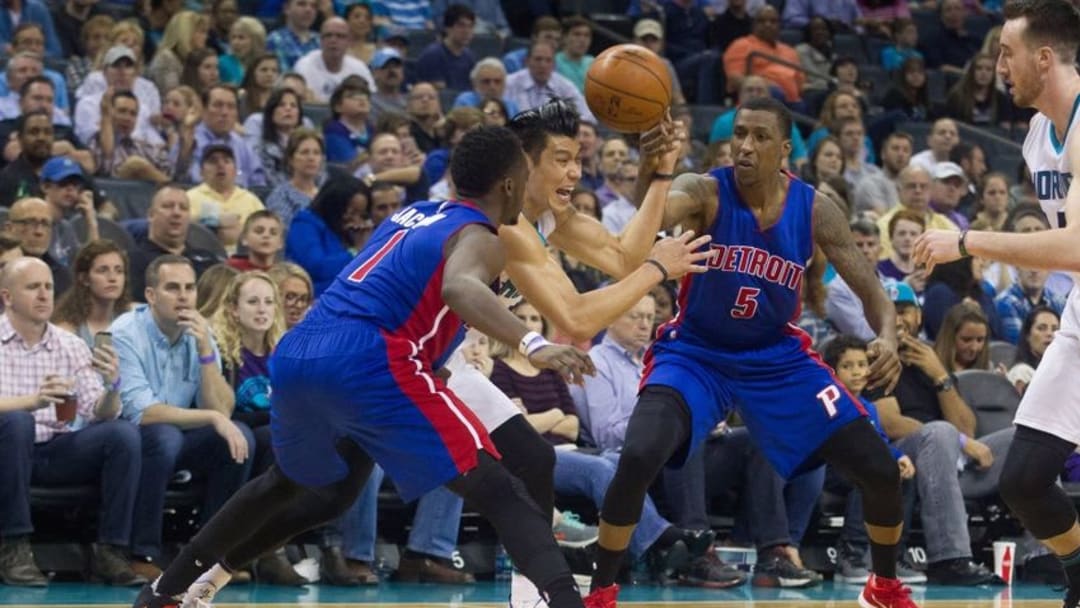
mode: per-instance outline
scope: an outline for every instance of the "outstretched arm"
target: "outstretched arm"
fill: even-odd
[[[1024,268],[1080,272],[1080,247],[1076,247],[1080,239],[1080,186],[1075,179],[1069,187],[1064,208],[1064,228],[1028,233],[1014,233],[971,231],[965,233],[965,246],[969,254]],[[916,242],[914,256],[917,263],[925,264],[927,273],[931,271],[934,265],[960,259],[959,241],[960,233],[928,229]],[[1072,176],[1080,175],[1080,138],[1071,138],[1069,142]]]
[[[878,337],[869,344],[868,353],[873,361],[870,372],[870,388],[885,386],[887,392],[891,392],[898,380],[901,369],[897,351],[895,308],[885,293],[872,267],[856,247],[846,219],[843,213],[831,199],[819,193],[815,197],[813,213],[813,224],[815,240],[837,271],[862,302],[867,319]]]

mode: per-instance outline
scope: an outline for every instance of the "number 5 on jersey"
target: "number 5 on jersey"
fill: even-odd
[[[757,298],[761,291],[760,288],[748,287],[741,287],[737,293],[734,305],[730,312],[731,316],[736,319],[749,319],[754,317],[758,309],[758,303]]]

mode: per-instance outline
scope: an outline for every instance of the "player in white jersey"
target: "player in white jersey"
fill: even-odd
[[[915,243],[915,261],[926,264],[928,273],[934,265],[973,255],[1026,268],[1080,272],[1080,186],[1071,186],[1072,175],[1080,173],[1080,78],[1074,65],[1080,38],[1080,14],[1068,0],[1014,0],[1005,5],[998,73],[1010,88],[1016,106],[1035,108],[1039,112],[1032,121],[1023,149],[1040,204],[1053,228],[1048,231],[1024,234],[928,231]],[[1080,298],[1080,282],[1070,294],[1059,331],[1042,360],[1016,414],[1017,431],[1003,467],[999,488],[1003,498],[1022,523],[1062,561],[1068,583],[1064,608],[1080,607],[1080,527],[1072,501],[1055,483],[1067,459],[1080,442]]]

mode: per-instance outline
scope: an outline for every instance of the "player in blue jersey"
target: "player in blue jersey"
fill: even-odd
[[[374,458],[394,480],[406,501],[444,484],[464,497],[493,524],[509,554],[554,608],[578,608],[583,604],[570,571],[551,534],[550,513],[541,512],[518,481],[497,461],[498,455],[481,423],[435,373],[463,337],[463,321],[503,342],[518,344],[537,367],[555,369],[572,382],[593,371],[590,359],[576,348],[548,344],[541,336],[529,332],[490,289],[502,269],[505,253],[495,233],[499,225],[517,222],[529,165],[518,138],[506,128],[482,128],[466,135],[451,158],[450,171],[461,199],[442,203],[417,203],[395,214],[377,230],[362,253],[342,271],[306,318],[282,339],[271,359],[272,419],[276,465],[241,489],[199,532],[157,581],[143,589],[135,603],[136,608],[175,606],[194,579],[215,561],[226,568],[243,564],[305,530],[334,519],[353,503],[371,471]]]
[[[1073,178],[1080,173],[1080,81],[1075,62],[1080,44],[1080,11],[1068,0],[1012,0],[1005,5],[997,72],[1009,88],[1015,106],[1036,108],[1022,150],[1041,207],[1053,229],[1027,234],[972,231],[952,232],[930,230],[916,242],[914,258],[928,267],[973,255],[1024,268],[1072,271],[1075,282],[1080,276],[1080,190]],[[1065,462],[1080,444],[1080,384],[1076,380],[1080,367],[1080,291],[1074,285],[1062,314],[1061,328],[1046,351],[1015,415],[1016,431],[1002,469],[999,488],[1001,496],[1027,529],[1058,557],[1064,569],[1068,585],[1064,608],[1080,607],[1080,525],[1074,503],[1057,483]]]
[[[665,464],[678,465],[709,436],[709,432],[735,408],[779,474],[787,477],[825,461],[863,490],[864,511],[871,544],[873,574],[858,599],[864,608],[911,608],[910,591],[895,578],[896,556],[903,523],[899,472],[888,448],[867,419],[865,410],[810,348],[810,338],[793,323],[799,317],[801,281],[816,244],[862,301],[878,338],[869,345],[872,385],[891,389],[899,375],[894,308],[854,243],[844,214],[832,200],[780,169],[790,150],[791,113],[778,101],[764,97],[742,105],[736,115],[732,143],[736,166],[701,175],[682,175],[676,179],[669,194],[665,222],[712,236],[710,271],[685,277],[681,286],[676,317],[658,330],[658,337],[646,357],[638,403],[627,426],[625,446],[601,510],[600,534],[591,594],[585,599],[588,608],[615,608],[618,588],[614,581],[650,485]]]

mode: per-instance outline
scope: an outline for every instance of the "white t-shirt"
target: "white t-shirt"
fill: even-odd
[[[344,79],[352,75],[360,76],[368,82],[369,90],[374,91],[376,87],[373,77],[368,67],[365,63],[354,57],[346,55],[343,60],[341,68],[337,73],[331,73],[324,63],[321,50],[317,49],[308,53],[298,60],[294,66],[294,70],[305,78],[308,88],[312,90],[317,100],[321,103],[327,103],[333,92]]]
[[[926,149],[912,156],[910,160],[910,164],[923,167],[928,171],[932,179],[939,161],[936,161],[932,150]]]

